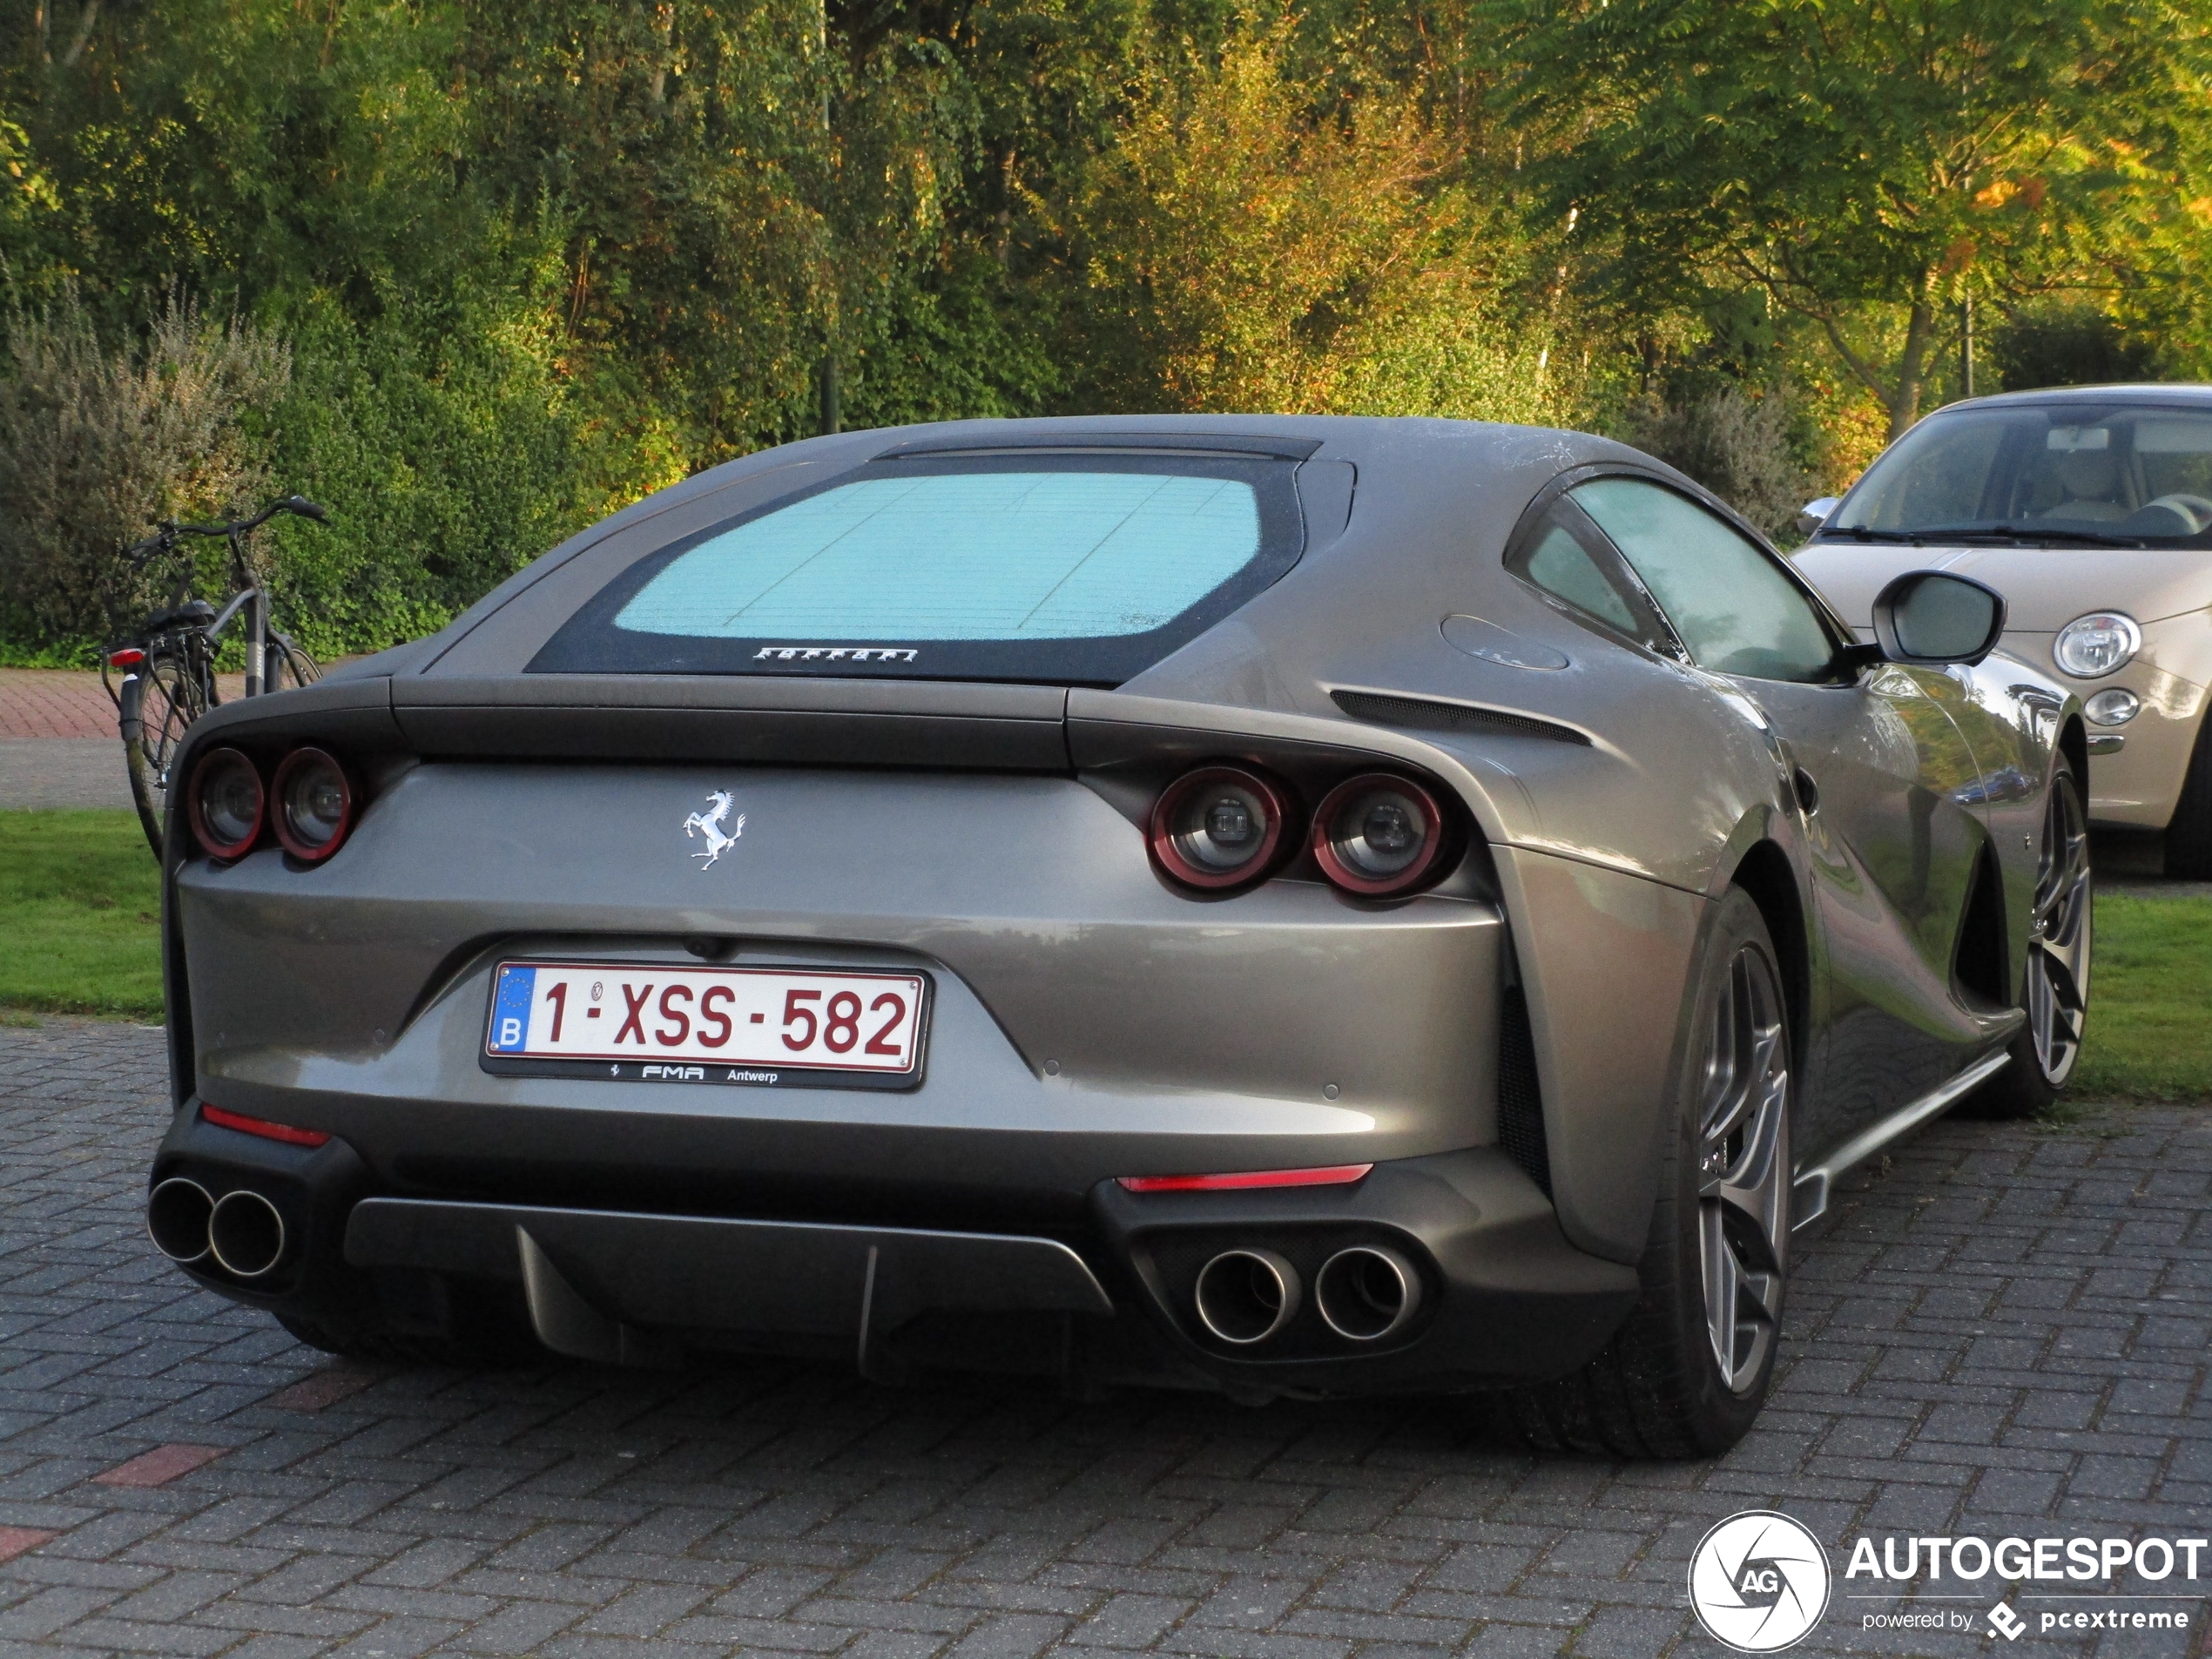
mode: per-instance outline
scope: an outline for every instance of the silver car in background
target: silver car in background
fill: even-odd
[[[1900,571],[1932,567],[1970,576],[2003,593],[2010,616],[2000,649],[2054,675],[2082,698],[2089,731],[2091,819],[2117,828],[2163,831],[2168,875],[2212,880],[2212,386],[2150,385],[2081,388],[1999,395],[1951,405],[1922,421],[1877,460],[1847,496],[1808,505],[1813,536],[1795,563],[1870,637],[1872,599]]]
[[[1716,1451],[1750,1426],[1771,1375],[1797,1229],[1818,1217],[1834,1178],[1954,1102],[2019,1113],[2048,1100],[2074,1064],[2089,987],[2080,709],[2063,685],[1988,654],[2003,604],[1970,581],[1908,573],[1873,608],[1880,643],[1863,645],[1775,551],[1709,494],[1636,451],[1581,434],[1441,421],[1197,416],[964,423],[819,438],[732,462],[639,502],[536,561],[439,634],[196,724],[171,801],[164,915],[174,1118],[149,1177],[153,1241],[192,1277],[334,1351],[435,1359],[554,1352],[648,1366],[713,1349],[832,1355],[884,1379],[946,1366],[1222,1390],[1241,1398],[1452,1391],[1497,1394],[1534,1443],[1665,1456]]]

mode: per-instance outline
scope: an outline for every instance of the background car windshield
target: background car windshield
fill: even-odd
[[[1829,523],[1828,531],[1964,532],[2006,527],[2031,536],[2038,527],[2077,536],[2212,543],[2212,409],[2072,402],[1938,414],[1921,422],[1874,464]]]
[[[905,461],[869,466],[828,486],[692,536],[634,565],[566,624],[530,666],[539,671],[879,673],[1117,683],[1144,668],[1277,577],[1298,555],[1299,536],[1289,464],[1235,457],[1030,455]]]

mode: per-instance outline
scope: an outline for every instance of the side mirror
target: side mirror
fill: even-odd
[[[1883,588],[1872,604],[1872,622],[1882,655],[1891,662],[1925,666],[1979,664],[1993,650],[2004,631],[2006,606],[2001,595],[1979,582],[1943,571],[1914,571],[1898,577]]]
[[[1840,497],[1824,496],[1807,503],[1797,515],[1795,524],[1800,533],[1809,536],[1822,527],[1840,504]]]

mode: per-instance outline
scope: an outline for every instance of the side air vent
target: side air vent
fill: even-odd
[[[1471,732],[1542,738],[1588,746],[1590,739],[1572,728],[1537,718],[1439,700],[1340,690],[1331,692],[1332,698],[1345,713],[1356,719],[1409,729]]]
[[[1958,986],[1990,1008],[2004,1008],[2011,1002],[2002,884],[1992,851],[1986,844],[1979,854],[1955,948],[1953,971]]]
[[[1498,1064],[1498,1144],[1538,1186],[1548,1198],[1552,1191],[1548,1150],[1532,1032],[1523,989],[1516,985],[1505,992],[1501,1015]]]

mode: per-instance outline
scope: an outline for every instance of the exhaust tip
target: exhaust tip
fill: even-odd
[[[1375,1246],[1355,1246],[1339,1251],[1325,1262],[1316,1277],[1316,1303],[1324,1322],[1338,1335],[1348,1340],[1365,1343],[1380,1340],[1404,1327],[1419,1310],[1422,1281],[1410,1263],[1394,1251]]]
[[[1207,1262],[1197,1276],[1195,1298],[1197,1315],[1208,1332],[1223,1342],[1242,1346],[1260,1343],[1279,1332],[1297,1313],[1301,1298],[1301,1282],[1295,1268],[1279,1254],[1264,1249],[1236,1249],[1222,1252]]]
[[[210,1253],[210,1217],[214,1204],[208,1192],[198,1183],[183,1177],[171,1177],[158,1184],[150,1193],[146,1208],[146,1226],[151,1239],[165,1258],[179,1264],[198,1263]]]
[[[257,1192],[241,1188],[226,1194],[214,1204],[208,1224],[208,1245],[216,1262],[234,1278],[250,1280],[267,1274],[281,1261],[286,1244],[286,1230],[281,1215],[273,1203]]]

